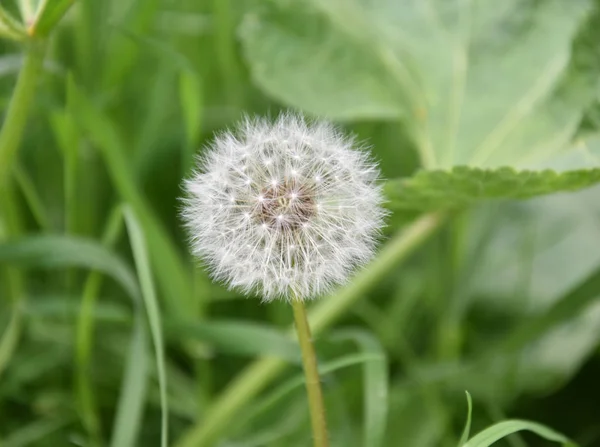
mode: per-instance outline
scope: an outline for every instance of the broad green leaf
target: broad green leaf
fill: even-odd
[[[496,424],[484,430],[476,435],[463,445],[463,447],[487,447],[499,440],[513,433],[520,431],[530,431],[547,440],[563,444],[565,446],[572,446],[576,445],[563,435],[549,428],[537,423],[521,420],[508,420]]]
[[[289,104],[332,119],[403,118],[419,150],[425,168],[447,168],[458,165],[485,167],[514,166],[527,167],[561,151],[573,136],[591,98],[580,91],[588,86],[567,82],[572,40],[591,11],[589,0],[531,2],[527,0],[510,0],[497,2],[396,0],[299,0],[293,1],[275,0],[263,3],[246,16],[241,36],[254,79],[267,92]]]
[[[202,341],[210,343],[218,352],[233,353],[255,356],[275,356],[296,363],[300,362],[300,353],[297,343],[284,332],[263,324],[240,321],[199,321],[194,323],[175,323],[167,324],[168,334],[175,338],[196,338]]]
[[[155,291],[150,264],[145,242],[145,236],[142,228],[132,209],[133,208],[127,207],[124,213],[131,245],[139,278],[143,301],[147,312],[149,327],[153,342],[157,369],[161,403],[161,447],[167,447],[168,443],[168,411],[166,366],[164,347],[164,342],[162,332],[161,313]]]
[[[482,340],[482,355],[488,359],[488,369],[481,370],[479,380],[464,379],[456,386],[461,389],[467,386],[479,395],[509,400],[517,393],[528,391],[546,392],[568,381],[596,349],[600,338],[600,308],[596,301],[600,296],[598,267],[600,263],[600,242],[598,238],[599,186],[572,194],[559,194],[524,202],[482,207],[474,212],[469,228],[471,242],[467,257],[471,259],[470,278],[462,287],[468,291],[470,297],[463,297],[477,307],[490,309],[488,336],[501,337],[501,343],[492,345]],[[486,236],[482,229],[491,226],[492,233]],[[473,251],[478,245],[480,253],[476,255]]]
[[[28,33],[32,36],[44,37],[48,35],[66,13],[75,1],[76,0],[43,0],[38,7],[33,23],[29,26]]]
[[[402,105],[390,92],[394,91],[393,79],[388,79],[367,45],[356,45],[337,30],[329,18],[311,7],[310,2],[280,2],[281,8],[266,3],[260,8],[247,15],[242,27],[242,38],[254,79],[265,91],[289,104],[317,114],[342,119],[369,118],[397,118],[404,113]],[[344,9],[351,5],[344,5]]]
[[[507,167],[495,169],[483,169],[460,166],[447,170],[421,170],[410,178],[388,181],[385,186],[385,191],[389,200],[389,205],[392,209],[429,211],[433,210],[461,208],[491,199],[523,199],[563,191],[574,191],[591,186],[600,181],[600,169],[582,169],[560,173],[551,170],[535,171],[520,171]]]
[[[355,341],[362,353],[380,357],[378,361],[374,360],[363,365],[364,403],[364,415],[365,423],[363,445],[373,447],[379,447],[384,445],[387,418],[388,414],[388,364],[385,351],[378,340],[371,334],[365,331],[357,330],[344,330],[334,333],[333,340],[342,340],[349,339]]]
[[[0,263],[16,263],[33,267],[53,268],[80,267],[103,272],[118,282],[132,299],[139,299],[140,293],[135,276],[127,264],[113,253],[95,241],[77,237],[57,235],[47,235],[43,236],[32,236],[11,242],[0,244]]]

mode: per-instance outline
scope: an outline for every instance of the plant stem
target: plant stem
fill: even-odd
[[[291,304],[293,309],[296,330],[302,354],[302,358],[308,397],[314,444],[315,447],[328,447],[329,444],[327,432],[325,410],[316,356],[312,340],[305,307],[303,301],[299,299],[293,299]]]
[[[315,334],[325,329],[342,316],[355,301],[362,297],[369,288],[375,284],[409,255],[441,226],[444,219],[441,214],[427,214],[415,221],[389,241],[369,267],[359,273],[349,285],[339,291],[333,296],[324,298],[309,314],[312,329]],[[265,357],[255,361],[239,374],[207,412],[205,418],[197,423],[176,443],[176,447],[206,447],[212,444],[250,400],[253,398],[283,371],[287,365],[285,361],[279,358]]]
[[[11,99],[0,134],[0,188],[2,188],[8,180],[14,158],[22,138],[23,133],[26,123],[31,103],[33,99],[39,72],[41,71],[43,61],[45,45],[44,42],[33,40],[28,42],[28,46],[23,64]]]

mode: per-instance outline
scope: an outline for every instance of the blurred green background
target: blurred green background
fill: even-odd
[[[224,447],[309,446],[312,440],[296,345],[286,332],[293,319],[287,303],[261,304],[211,282],[198,262],[190,258],[179,215],[182,179],[190,172],[194,155],[217,133],[248,113],[272,117],[286,107],[331,118],[370,144],[386,179],[408,177],[422,167],[448,169],[454,166],[533,168],[547,165],[562,170],[573,167],[561,158],[563,148],[586,147],[586,161],[573,168],[597,168],[600,140],[597,136],[599,1],[565,0],[410,0],[276,0],[77,0],[47,39],[45,58],[21,144],[10,166],[11,179],[0,204],[0,446],[159,446],[161,411],[159,380],[164,366],[168,387],[170,446],[189,447],[211,443],[182,443],[192,426],[204,431],[223,407],[223,395],[239,396],[232,412],[214,426],[211,442]],[[326,315],[327,299],[336,312],[314,339],[324,369],[323,381],[333,446],[373,446],[387,421],[381,446],[423,447],[456,445],[466,418],[465,389],[474,397],[473,430],[507,418],[527,418],[546,424],[588,447],[600,445],[600,188],[519,201],[490,201],[452,212],[395,260],[384,260],[338,294],[320,299],[313,317]],[[27,46],[0,40],[0,99],[6,112]],[[504,109],[513,126],[529,124],[527,131],[514,130],[490,157],[462,153],[493,120],[505,137]],[[451,77],[455,95],[464,96],[463,115],[447,112],[456,119],[454,158],[443,150],[453,131],[436,133],[437,111],[446,109],[445,84]],[[394,209],[382,243],[383,251],[405,229],[419,228],[418,209]],[[260,381],[246,397],[230,385],[259,356],[280,359],[253,373]],[[468,55],[442,46],[466,29],[472,32]],[[437,162],[428,157],[417,122],[427,115]],[[512,436],[496,444],[514,447],[548,445],[527,434]],[[418,88],[402,82],[403,77],[423,79],[422,90],[434,98],[420,109]],[[157,363],[153,344],[159,324],[163,333],[165,358]],[[544,74],[544,81],[519,91],[534,68]],[[23,3],[15,0],[1,3],[16,18]],[[395,60],[380,42],[395,43],[400,37]],[[455,80],[468,67],[482,75]],[[542,55],[561,56],[547,67]],[[368,57],[381,55],[377,68]]]

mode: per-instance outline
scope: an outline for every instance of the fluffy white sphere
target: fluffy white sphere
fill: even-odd
[[[295,299],[313,298],[346,281],[354,269],[371,259],[385,215],[381,188],[377,183],[379,170],[364,151],[354,148],[354,139],[343,136],[332,124],[308,121],[300,116],[284,113],[273,123],[259,119],[246,119],[236,132],[223,132],[199,159],[197,170],[185,184],[187,194],[183,214],[191,239],[193,252],[207,263],[213,277],[245,292],[258,294],[268,301],[276,298]]]

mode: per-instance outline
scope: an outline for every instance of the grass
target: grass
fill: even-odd
[[[18,74],[2,70],[0,89],[4,114],[0,144],[0,447],[109,446],[245,446],[300,447],[310,445],[310,426],[298,352],[292,336],[292,310],[284,303],[261,304],[211,282],[201,264],[190,258],[178,215],[182,181],[203,144],[245,114],[274,115],[284,107],[263,93],[252,80],[236,34],[244,9],[235,1],[152,0],[134,2],[78,0],[56,25],[68,1],[48,1],[50,8],[32,31],[33,42],[1,41],[0,68],[17,53],[25,55]],[[598,328],[599,260],[585,253],[596,251],[598,189],[526,201],[491,203],[458,213],[413,216],[393,215],[376,259],[348,285],[309,305],[308,314],[316,344],[332,446],[456,446],[466,419],[464,391],[468,390],[474,402],[468,417],[472,433],[508,417],[517,421],[495,427],[492,437],[530,429],[561,442],[562,435],[518,420],[529,418],[548,425],[587,447],[599,443]],[[411,175],[419,168],[417,152],[399,122],[369,120],[343,124],[371,144],[387,179]],[[497,442],[499,446],[547,445],[537,438],[514,434]],[[6,10],[17,17],[19,8],[34,18],[33,2],[7,2]],[[16,27],[8,37],[23,39]]]

